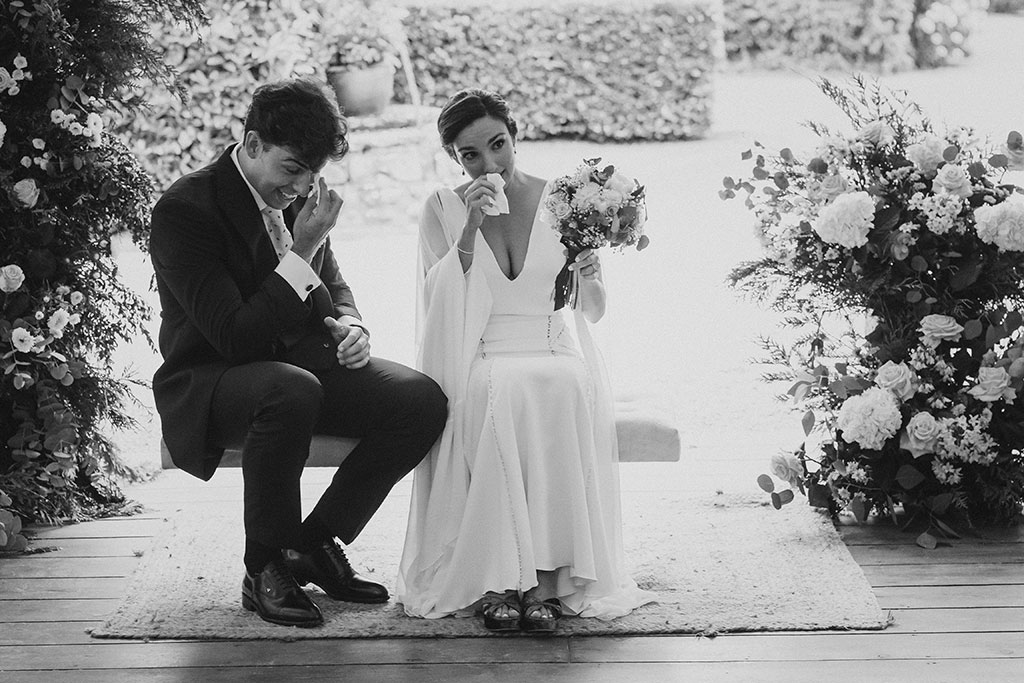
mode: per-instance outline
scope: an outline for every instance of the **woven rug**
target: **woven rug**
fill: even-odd
[[[622,635],[786,630],[881,629],[887,622],[866,579],[827,517],[805,505],[795,504],[776,512],[759,496],[751,498],[724,495],[699,497],[660,493],[632,493],[623,499],[623,527],[627,560],[639,585],[660,595],[658,602],[641,607],[628,616],[609,621],[567,617],[560,620],[559,635]],[[474,618],[415,619],[406,616],[393,601],[379,606],[335,602],[310,585],[310,593],[325,614],[324,626],[305,630],[268,624],[241,607],[242,551],[240,504],[201,505],[176,513],[143,558],[118,609],[103,625],[91,631],[94,637],[152,639],[279,639],[389,637],[494,637]],[[408,496],[392,496],[347,552],[354,567],[393,589],[404,533]]]

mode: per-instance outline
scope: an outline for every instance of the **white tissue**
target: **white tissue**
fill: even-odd
[[[505,183],[500,174],[496,173],[489,173],[484,177],[496,187],[496,194],[492,204],[481,209],[484,214],[492,216],[509,213],[508,199],[503,190]]]

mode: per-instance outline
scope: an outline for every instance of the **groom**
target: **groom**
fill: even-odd
[[[155,374],[153,388],[164,439],[176,466],[206,481],[212,477],[225,449],[241,448],[244,485],[245,574],[242,587],[242,606],[274,624],[315,627],[324,621],[318,607],[299,586],[314,583],[336,601],[386,602],[387,589],[354,573],[336,538],[347,544],[354,540],[393,486],[422,459],[441,432],[446,418],[446,397],[433,380],[405,366],[369,355],[369,336],[326,237],[338,218],[343,200],[318,175],[329,159],[340,160],[348,150],[346,123],[331,95],[313,81],[297,79],[263,85],[255,91],[245,120],[243,140],[227,149],[213,164],[177,180],[153,208],[150,245],[162,312],[159,343],[164,362]],[[361,438],[308,516],[301,518],[300,479],[313,433]]]

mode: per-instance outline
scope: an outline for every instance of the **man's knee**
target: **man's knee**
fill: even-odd
[[[404,381],[399,392],[399,399],[408,414],[422,425],[424,430],[440,434],[446,421],[448,400],[440,386],[431,378],[421,373],[416,373]]]
[[[275,419],[285,419],[293,422],[296,426],[303,425],[313,426],[318,416],[324,399],[324,392],[321,384],[314,375],[303,369],[287,363],[272,363],[264,369],[267,375],[263,384],[264,392],[257,408],[255,418],[272,415]]]

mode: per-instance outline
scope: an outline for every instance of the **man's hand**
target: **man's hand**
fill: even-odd
[[[329,330],[334,340],[337,344],[337,357],[340,365],[349,369],[357,369],[366,365],[370,357],[370,346],[368,336],[363,328],[353,325],[345,325],[334,318],[327,316],[324,320],[325,327]]]
[[[291,249],[308,263],[337,221],[343,202],[337,192],[328,189],[326,182],[321,176],[318,180],[317,191],[311,192],[296,218],[293,228],[293,244]]]

